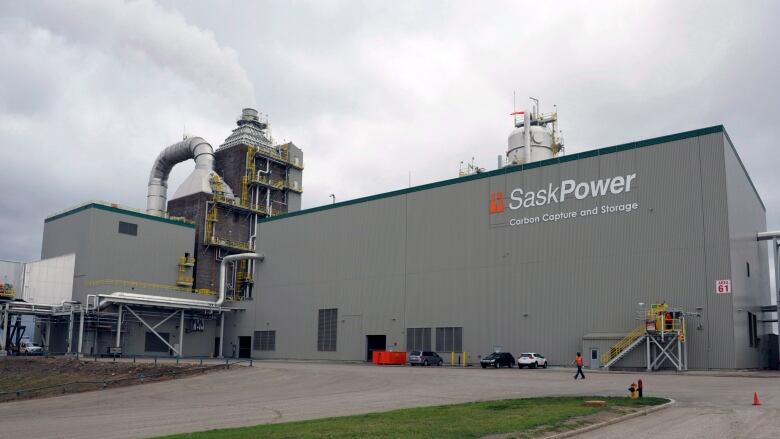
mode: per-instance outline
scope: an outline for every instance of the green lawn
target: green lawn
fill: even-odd
[[[581,397],[548,397],[523,399],[503,400],[396,410],[387,412],[295,422],[259,425],[251,427],[215,430],[197,433],[174,435],[165,438],[334,438],[476,438],[491,434],[530,431],[551,431],[568,428],[563,423],[572,418],[589,415],[604,410],[628,409],[665,403],[667,399],[657,398],[645,398],[633,401],[626,398]],[[599,399],[608,401],[607,408],[585,407],[582,402],[590,399]],[[577,427],[576,423],[568,427]]]

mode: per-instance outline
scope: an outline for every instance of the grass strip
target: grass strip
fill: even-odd
[[[523,432],[531,432],[535,435],[544,432],[579,427],[581,423],[575,423],[567,427],[565,423],[573,418],[590,415],[605,410],[613,410],[617,407],[629,409],[664,404],[668,399],[647,397],[637,401],[622,397],[552,397],[500,400],[406,409],[352,416],[328,418],[314,420],[260,425],[251,427],[235,428],[166,436],[165,439],[195,439],[294,438],[361,438],[365,437],[380,438],[477,438],[492,434]],[[592,399],[607,400],[607,407],[586,407],[583,402]]]

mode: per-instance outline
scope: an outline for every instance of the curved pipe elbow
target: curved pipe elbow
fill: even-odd
[[[261,262],[264,261],[265,256],[261,253],[244,253],[240,254],[235,254],[224,257],[220,265],[220,275],[219,294],[218,299],[214,304],[219,307],[224,303],[226,294],[225,288],[226,278],[226,270],[228,262],[234,262],[240,260],[245,260],[249,259],[256,260]]]
[[[212,146],[201,137],[190,137],[180,142],[170,145],[160,152],[153,165],[149,176],[147,202],[147,213],[159,216],[165,215],[166,210],[168,179],[171,170],[177,164],[190,159],[194,159],[196,163],[196,168],[214,171],[214,154]]]

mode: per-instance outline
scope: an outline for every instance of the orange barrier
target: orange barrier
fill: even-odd
[[[379,365],[404,365],[407,360],[406,356],[406,352],[372,351],[372,363]]]

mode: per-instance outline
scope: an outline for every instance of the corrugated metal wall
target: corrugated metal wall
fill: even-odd
[[[638,304],[662,301],[693,311],[699,308],[704,316],[689,323],[689,362],[691,368],[734,368],[734,345],[731,296],[714,296],[714,280],[730,277],[728,220],[725,192],[723,134],[719,132],[637,148],[630,148],[570,161],[475,179],[260,223],[257,250],[266,253],[266,261],[258,266],[254,309],[237,317],[227,336],[250,335],[255,330],[277,330],[275,352],[253,352],[259,357],[358,360],[365,358],[366,335],[386,334],[389,347],[405,350],[405,327],[463,327],[463,348],[473,360],[499,346],[511,352],[538,351],[547,355],[552,365],[570,363],[585,334],[627,332],[639,323],[633,317]],[[569,179],[584,181],[637,173],[630,192],[558,203],[489,215],[488,204],[491,192],[503,192],[506,207],[513,188],[536,190]],[[509,226],[509,219],[635,202],[640,204],[636,212],[601,214],[554,222]],[[317,309],[339,308],[338,351],[316,352]]]
[[[178,272],[178,258],[187,252],[191,253],[195,235],[193,228],[121,213],[121,211],[96,208],[88,208],[45,223],[42,254],[42,259],[73,253],[77,254],[75,271],[73,300],[86,301],[86,294],[105,293],[120,291],[155,294],[174,297],[197,298],[191,293],[181,293],[137,288],[131,291],[129,287],[107,285],[94,287],[87,285],[92,281],[104,279],[126,280],[175,286]],[[137,224],[137,236],[118,233],[118,225],[120,221]]]
[[[748,176],[744,173],[743,167],[727,135],[724,141],[726,187],[727,191],[732,289],[733,300],[732,317],[734,324],[735,368],[749,368],[768,364],[768,349],[765,334],[772,332],[771,323],[762,324],[760,320],[767,317],[760,312],[760,306],[772,304],[768,270],[763,269],[769,265],[768,256],[767,241],[758,242],[755,238],[756,233],[766,230],[765,209],[757,197]],[[749,312],[755,315],[759,321],[757,325],[758,337],[762,340],[755,346],[750,346],[748,319]],[[750,276],[748,276],[748,263],[750,267]]]

